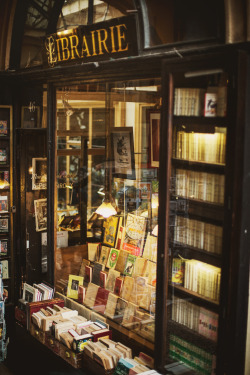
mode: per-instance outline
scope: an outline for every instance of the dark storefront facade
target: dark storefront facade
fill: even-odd
[[[0,164],[2,176],[0,231],[1,241],[8,250],[0,254],[9,271],[3,283],[9,295],[8,303],[18,305],[24,283],[31,285],[45,281],[54,286],[58,297],[64,298],[68,306],[77,306],[84,316],[105,320],[113,332],[113,338],[131,347],[135,356],[142,351],[154,358],[154,368],[163,373],[170,373],[172,364],[180,363],[195,374],[249,374],[247,338],[249,265],[249,128],[250,69],[248,3],[233,1],[215,1],[205,4],[197,0],[181,1],[125,0],[93,1],[22,1],[2,2],[0,124],[2,128]],[[80,304],[75,293],[75,282],[83,286],[85,298]]]

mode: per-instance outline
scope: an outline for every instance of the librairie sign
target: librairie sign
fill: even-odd
[[[114,19],[107,21],[63,31],[47,36],[45,42],[45,64],[52,67],[66,63],[86,63],[90,61],[97,61],[113,59],[129,56],[133,56],[137,54],[137,47],[136,26],[134,16],[128,16]]]

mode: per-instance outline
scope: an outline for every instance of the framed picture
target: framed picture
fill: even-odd
[[[32,190],[38,190],[47,189],[47,158],[32,158]]]
[[[126,179],[130,179],[134,180],[136,178],[135,171],[134,151],[133,136],[133,127],[115,127],[111,129],[111,148],[113,164],[113,176]]]
[[[47,229],[47,199],[41,199],[37,200],[34,200],[35,219],[36,227],[36,231],[42,231]]]
[[[160,112],[157,110],[150,110],[149,113],[149,126],[150,142],[149,146],[150,154],[150,163],[151,167],[159,167],[159,157],[160,137]]]
[[[8,252],[8,239],[1,239],[0,242],[0,256],[7,256]]]
[[[40,116],[40,108],[41,107],[32,105],[32,106],[27,107],[25,106],[22,107],[22,121],[21,119],[22,128],[30,129],[31,128],[39,128]]]

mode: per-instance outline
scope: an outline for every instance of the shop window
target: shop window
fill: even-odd
[[[82,301],[80,291],[76,298],[92,313],[96,313],[109,320],[114,329],[121,327],[124,335],[132,333],[133,339],[153,352],[154,344],[154,329],[158,219],[158,192],[160,97],[160,82],[156,79],[148,81],[140,81],[118,82],[106,85],[83,85],[57,89],[57,147],[56,180],[57,192],[55,204],[57,215],[56,229],[57,233],[57,243],[55,247],[55,285],[57,292],[64,294],[71,298],[69,280],[75,277],[82,282],[85,297]],[[110,214],[106,213],[109,209],[113,210]],[[102,300],[100,295],[106,295]]]

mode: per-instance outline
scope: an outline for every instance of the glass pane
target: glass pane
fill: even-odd
[[[56,206],[58,217],[57,229],[59,237],[65,237],[64,246],[57,244],[55,284],[57,291],[67,294],[69,298],[73,296],[68,288],[70,275],[83,277],[82,281],[85,298],[81,301],[91,314],[96,313],[103,319],[108,319],[111,328],[121,327],[126,336],[132,334],[138,344],[148,349],[153,355],[154,341],[154,331],[157,245],[158,223],[158,198],[159,136],[161,92],[160,80],[154,80],[121,82],[104,85],[81,85],[63,90],[57,89],[57,200]],[[76,118],[84,113],[80,125]],[[113,210],[111,215],[107,215],[107,208]]]
[[[225,182],[227,127],[227,75],[219,71],[218,73],[202,75],[202,72],[190,74],[176,74],[174,80],[175,84],[174,91],[173,143],[172,158],[170,229],[170,240],[169,244],[170,256],[169,300],[171,301],[169,315],[169,358],[173,361],[180,361],[193,370],[193,373],[212,373],[215,366],[219,315],[222,256]]]

